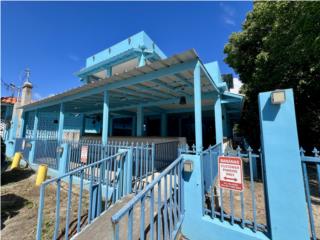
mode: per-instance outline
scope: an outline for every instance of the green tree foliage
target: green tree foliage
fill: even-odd
[[[240,125],[242,133],[247,136],[252,144],[259,145],[260,136],[257,98],[259,92],[278,89],[293,88],[295,96],[296,110],[300,144],[310,146],[314,144],[319,144],[320,132],[320,2],[255,2],[252,12],[248,13],[241,32],[233,33],[224,49],[227,56],[225,60],[239,75],[241,80],[244,84],[241,90],[246,96],[242,119]]]

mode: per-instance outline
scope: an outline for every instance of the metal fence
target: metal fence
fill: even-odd
[[[68,142],[70,145],[70,150],[68,167],[68,171],[71,171],[87,164],[93,163],[101,159],[115,154],[121,149],[132,149],[133,160],[132,171],[134,192],[139,191],[151,180],[153,179],[154,169],[154,151],[155,147],[154,144],[142,143],[134,143],[124,142],[110,141],[107,145],[103,145],[100,140],[84,140],[77,142]],[[85,162],[81,161],[81,152],[84,146],[87,152],[87,158]],[[88,173],[85,174],[85,179],[88,179]]]
[[[29,154],[32,146],[31,139],[21,138],[16,138],[15,143],[15,152],[21,152],[24,160],[28,162],[29,160]]]
[[[316,219],[316,214],[319,213],[320,207],[319,209],[320,201],[320,160],[319,151],[315,148],[313,149],[312,154],[314,156],[306,156],[303,148],[301,148],[300,151],[302,164],[302,168],[304,180],[305,188],[306,199],[308,211],[309,218],[310,234],[312,239],[315,240],[320,238],[320,225],[319,220]]]
[[[183,207],[183,182],[182,178],[183,162],[182,157],[179,157],[157,176],[144,190],[140,192],[115,214],[112,216],[113,230],[114,228],[113,239],[118,240],[119,238],[124,239],[175,239],[183,219],[184,208]],[[139,231],[133,231],[133,229],[139,229]],[[132,221],[135,219],[139,219],[139,221]],[[137,218],[133,216],[140,216]]]
[[[217,166],[218,160],[218,156],[221,155],[222,151],[222,144],[220,143],[213,146],[209,146],[209,148],[201,153],[202,168],[203,173],[204,185],[204,191],[206,192],[210,192],[215,181],[217,176],[218,170],[217,171],[218,165]]]
[[[237,224],[242,228],[248,228],[253,230],[254,232],[259,231],[266,233],[267,232],[265,200],[264,195],[264,184],[263,175],[261,180],[254,178],[254,166],[257,166],[256,161],[261,161],[261,154],[255,154],[250,147],[244,152],[239,147],[235,150],[229,150],[223,154],[226,156],[234,156],[241,157],[243,164],[244,190],[240,192],[225,189],[218,187],[218,181],[214,184],[207,184],[205,185],[209,191],[205,192],[204,213],[214,218],[219,218],[222,222],[227,221],[232,225]],[[212,189],[208,189],[209,185]],[[216,158],[213,155],[212,159]]]
[[[162,170],[171,164],[178,156],[178,151],[179,141],[169,141],[171,142],[156,143],[155,146],[155,168],[157,171],[161,171]]]
[[[63,238],[68,239],[81,231],[87,225],[91,223],[94,218],[100,215],[119,199],[129,193],[125,180],[126,176],[123,168],[128,161],[125,161],[128,150],[78,168],[69,172],[62,176],[45,181],[40,188],[40,193],[36,239],[40,240],[43,234],[45,239],[59,239]],[[44,211],[46,202],[53,200],[45,197],[46,191],[56,191],[56,203],[55,212],[51,209]],[[90,172],[89,180],[85,180],[85,173]],[[73,181],[78,181],[79,185],[73,185]],[[98,178],[95,178],[96,174],[98,174]]]
[[[60,144],[62,144],[57,141],[59,140],[37,139],[33,141],[35,145],[34,148],[34,163],[39,164],[46,164],[50,168],[57,170],[59,169],[59,161],[60,155],[57,150],[57,148]]]

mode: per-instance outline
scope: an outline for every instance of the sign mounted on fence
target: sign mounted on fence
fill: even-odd
[[[87,163],[88,153],[88,146],[86,145],[84,146],[82,146],[81,149],[81,162],[85,164]]]
[[[222,188],[235,191],[243,191],[244,187],[243,180],[243,172],[242,161],[240,157],[223,156],[219,156],[218,160],[219,182],[219,186]]]

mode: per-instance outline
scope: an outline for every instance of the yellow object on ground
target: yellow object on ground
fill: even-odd
[[[40,165],[39,165],[37,173],[36,182],[36,186],[40,186],[42,183],[43,182],[45,181],[47,176],[47,172],[48,166],[43,164],[42,164]]]
[[[20,161],[22,158],[22,153],[20,152],[16,152],[13,158],[12,164],[11,165],[11,169],[19,168],[20,162]]]

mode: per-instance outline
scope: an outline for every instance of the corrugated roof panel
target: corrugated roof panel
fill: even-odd
[[[177,64],[182,61],[186,62],[198,58],[194,50],[190,50],[180,54],[178,54],[166,59],[157,61],[145,66],[135,69],[133,69],[127,72],[117,75],[98,81],[91,83],[75,88],[69,90],[41,100],[32,103],[24,106],[25,107],[29,107],[38,105],[44,103],[52,102],[60,100],[68,96],[70,96],[96,88],[103,86],[108,83],[120,81],[125,81],[126,79],[146,73],[161,69],[171,65]]]

